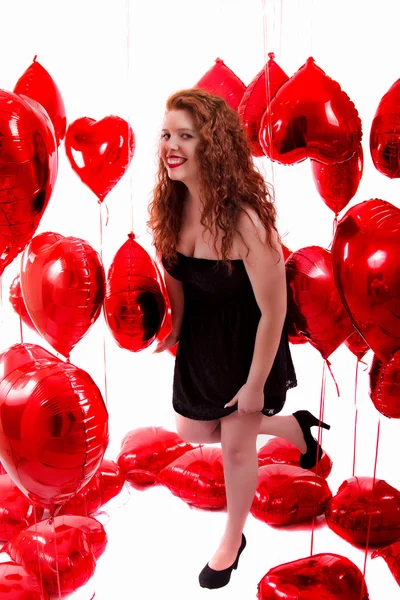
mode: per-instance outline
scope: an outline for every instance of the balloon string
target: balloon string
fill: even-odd
[[[37,557],[40,557],[39,539],[38,526],[38,522],[36,509],[36,505],[33,503],[34,522],[35,522],[36,535]],[[41,593],[42,597],[44,597],[45,591],[44,592],[43,578],[41,565],[41,561],[39,560],[38,559],[39,578],[41,589]]]
[[[376,448],[374,466],[373,478],[371,499],[370,504],[370,512],[369,516],[367,533],[366,546],[364,560],[363,577],[361,597],[364,592],[366,568],[368,555],[371,526],[375,489],[376,474],[378,455],[379,446],[380,430],[380,417],[378,421],[376,444]]]
[[[23,344],[23,335],[22,318],[20,314],[19,316],[19,322],[20,334],[21,344]]]
[[[58,594],[59,600],[61,600],[62,597],[61,592],[61,587],[59,569],[59,562],[58,557],[57,542],[56,538],[55,525],[53,515],[50,520],[50,522],[52,527],[54,544],[55,554],[55,560],[56,568],[57,580]]]
[[[265,0],[262,0],[263,20],[263,31],[264,53],[264,70],[265,86],[266,100],[265,105],[267,110],[271,99],[270,84],[270,75],[268,66],[268,58],[274,59],[274,53],[272,52],[268,53],[268,42],[269,44],[267,29],[267,13]],[[270,113],[267,122],[267,140],[268,146],[270,149],[272,137],[272,119]],[[270,163],[271,171],[271,180],[273,191],[273,195],[275,200],[275,174],[274,163],[271,159]],[[273,24],[273,28],[275,32],[275,4],[274,2]]]
[[[106,407],[108,403],[108,395],[107,372],[107,364],[106,341],[106,335],[105,328],[103,325],[103,357],[104,379],[104,396]],[[100,254],[102,265],[103,263],[103,225],[102,210],[102,206],[100,203]],[[108,208],[107,210],[107,224],[108,222]]]
[[[325,398],[326,386],[326,367],[327,361],[324,361],[323,365],[321,386],[320,401],[319,419],[318,430],[317,447],[316,452],[316,465],[320,464],[318,460],[319,448],[322,444],[322,429],[320,425],[321,421],[323,421],[324,413]],[[314,488],[313,503],[311,535],[311,541],[310,556],[314,555],[313,554],[314,537],[315,525],[315,516],[316,494],[316,487]],[[316,471],[318,474],[318,466]]]
[[[327,358],[325,361],[336,387],[338,397],[340,398],[340,393],[338,385],[334,376],[333,372],[331,368],[331,364]]]
[[[355,413],[354,428],[354,432],[353,455],[353,463],[352,476],[355,477],[356,454],[357,442],[357,431],[358,415],[357,400],[358,378],[360,360],[357,358],[356,370],[355,375],[354,398]]]
[[[134,232],[134,217],[133,194],[133,176],[131,164],[132,160],[131,143],[130,137],[131,131],[131,114],[129,107],[127,117],[128,125],[128,145],[129,161],[128,165],[129,175],[129,186],[130,204],[131,232]],[[126,33],[127,39],[127,93],[128,107],[132,105],[129,99],[129,95],[131,75],[131,62],[130,58],[131,46],[131,35],[130,12],[130,0],[126,0],[126,19],[127,29]]]

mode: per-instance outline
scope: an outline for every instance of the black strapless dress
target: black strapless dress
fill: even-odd
[[[246,382],[252,361],[257,327],[261,316],[243,260],[232,260],[232,274],[221,260],[195,258],[178,253],[178,263],[169,269],[163,259],[163,266],[173,278],[182,281],[185,301],[183,321],[175,364],[173,387],[173,407],[176,412],[188,418],[199,420],[212,420],[221,418],[237,410],[237,405],[226,409],[224,405],[229,402]],[[286,322],[274,362],[264,387],[264,415],[271,416],[281,411],[285,403],[287,390],[298,385],[290,352]]]

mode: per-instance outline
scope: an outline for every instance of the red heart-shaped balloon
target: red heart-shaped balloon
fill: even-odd
[[[156,338],[164,318],[166,305],[162,287],[160,283],[160,275],[155,263],[145,249],[135,241],[133,232],[126,241],[116,253],[108,272],[104,305],[104,313],[107,324],[114,338],[120,347],[136,353],[150,346]]]
[[[333,351],[355,330],[342,303],[334,282],[331,254],[328,250],[315,246],[310,246],[299,250],[293,253],[286,262],[286,271],[288,291],[288,313],[296,328],[321,354],[324,359],[328,358]]]
[[[7,543],[6,548],[7,553],[19,564],[23,565],[28,571],[40,578],[46,591],[51,594],[64,594],[71,593],[86,583],[93,576],[97,560],[104,552],[107,542],[107,538],[104,528],[101,523],[91,517],[65,515],[49,520],[42,521],[19,533],[12,541]]]
[[[375,355],[371,365],[370,374],[370,397],[376,409],[382,414],[389,418],[400,418],[400,351],[397,351],[389,361],[382,361]]]
[[[135,150],[135,137],[131,126],[123,119],[117,116],[108,116],[99,121],[87,117],[83,117],[75,121],[68,127],[65,142],[66,153],[72,167],[81,179],[93,192],[101,203],[122,177],[128,168]]]
[[[353,103],[336,82],[330,78],[315,63],[311,56],[306,62],[279,90],[267,108],[262,119],[260,130],[260,145],[268,157],[286,165],[297,163],[307,158],[311,158],[327,164],[342,162],[350,158],[357,150],[361,141],[361,121]]]
[[[400,91],[400,80],[399,78],[382,98],[375,113],[370,132],[370,149],[373,162],[378,171],[390,178],[396,178],[400,177],[400,132],[399,113]]]
[[[26,96],[36,101],[44,107],[50,118],[53,124],[57,143],[59,146],[65,136],[66,128],[66,113],[64,103],[59,89],[50,75],[36,59],[36,56],[29,68],[22,74],[14,88],[14,93]]]
[[[347,348],[360,360],[362,359],[369,349],[368,345],[356,329],[354,329],[353,333],[346,339],[344,343]]]
[[[265,156],[259,142],[259,136],[261,121],[265,110],[280,88],[289,78],[286,74],[275,61],[274,53],[268,53],[269,59],[267,63],[259,73],[255,77],[248,86],[239,105],[238,110],[242,124],[247,133],[253,156]]]
[[[371,477],[352,477],[341,484],[336,495],[328,503],[325,514],[328,526],[338,535],[351,543],[364,546],[366,544],[373,545],[388,544],[400,538],[400,492],[383,480],[375,479]]]
[[[363,152],[361,143],[357,150],[352,157],[343,162],[331,164],[325,164],[311,159],[311,168],[314,181],[317,189],[325,204],[337,215],[350,201],[356,193],[363,173]]]
[[[36,236],[25,250],[21,267],[21,290],[28,313],[36,328],[46,341],[57,351],[68,358],[71,350],[89,330],[100,314],[105,290],[105,275],[99,254],[84,240],[73,237],[64,237],[59,234],[48,232]]]
[[[373,558],[380,557],[384,558],[392,574],[399,586],[400,586],[400,541],[397,541],[386,547],[378,550],[372,553],[371,557]]]
[[[61,510],[57,510],[57,514],[69,514],[86,516],[94,513],[111,499],[119,494],[122,489],[125,480],[122,472],[117,464],[110,460],[105,459],[90,481],[80,491],[61,507]]]
[[[355,326],[373,351],[382,360],[389,360],[400,347],[400,286],[399,267],[400,245],[400,210],[389,203],[378,199],[374,199],[357,204],[348,210],[337,226],[332,248],[332,259],[335,282],[343,302]]]
[[[141,486],[154,484],[157,480],[157,474],[169,464],[186,452],[194,448],[192,445],[184,441],[177,433],[169,431],[161,427],[153,427],[138,428],[129,432],[123,439],[121,443],[121,450],[118,456],[117,461],[127,481],[131,484],[135,484]]]
[[[34,507],[28,499],[13,482],[7,473],[0,475],[0,540],[9,540],[21,530],[33,524],[43,516],[43,509],[38,506]]]
[[[53,510],[76,494],[91,478],[99,467],[108,444],[108,414],[99,389],[87,373],[71,364],[62,361],[30,344],[17,344],[0,355],[0,457],[2,464],[16,485],[32,502]]]
[[[363,576],[359,568],[346,557],[334,554],[323,553],[280,565],[273,568],[262,578],[258,585],[257,600],[369,600],[368,590]]]
[[[1,597],[5,600],[47,600],[48,596],[41,583],[38,577],[29,572],[26,568],[13,562],[9,561],[0,563],[0,587]]]
[[[208,71],[207,71],[194,87],[202,89],[214,95],[221,97],[235,110],[237,110],[246,88],[245,84],[237,77],[231,69],[226,66],[222,59],[218,58],[215,61],[215,65]]]
[[[267,443],[262,446],[258,452],[258,463],[259,467],[270,465],[290,465],[300,467],[300,458],[301,454],[299,449],[287,440],[277,437],[275,437],[270,439]],[[324,451],[322,457],[322,458],[313,469],[308,469],[312,472],[326,479],[330,473],[332,468],[332,460]]]
[[[34,234],[50,199],[56,181],[58,166],[58,155],[53,126],[48,115],[41,105],[30,99],[0,89],[0,129],[1,149],[0,172],[0,277],[4,270],[26,246]]]
[[[219,509],[226,506],[226,495],[223,466],[222,452],[220,448],[200,447],[186,453],[170,464],[159,473],[158,480],[170,490],[172,494],[180,498],[187,503],[203,509]]]
[[[251,509],[251,514],[256,518],[270,525],[288,525],[311,520],[319,515],[323,514],[326,504],[332,495],[326,480],[308,470],[289,465],[267,465],[259,469],[258,483]]]

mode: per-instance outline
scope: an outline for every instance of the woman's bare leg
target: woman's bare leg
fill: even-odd
[[[242,533],[255,493],[258,476],[258,465],[256,441],[260,429],[261,413],[254,413],[240,416],[236,411],[230,415],[221,419],[221,443],[223,458],[225,483],[227,498],[228,516],[224,534],[217,550],[208,564],[213,570],[222,570],[231,566],[235,559],[242,539]]]
[[[220,442],[221,436],[221,431],[220,420],[205,421],[201,421],[187,418],[175,412],[175,416],[177,432],[182,439],[187,442],[200,444],[203,443],[215,443]]]

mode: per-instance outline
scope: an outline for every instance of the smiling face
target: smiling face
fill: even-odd
[[[167,169],[170,179],[184,182],[187,186],[197,183],[199,174],[199,170],[196,155],[196,148],[200,140],[193,118],[190,113],[184,110],[170,110],[165,115],[159,148],[160,156]]]

